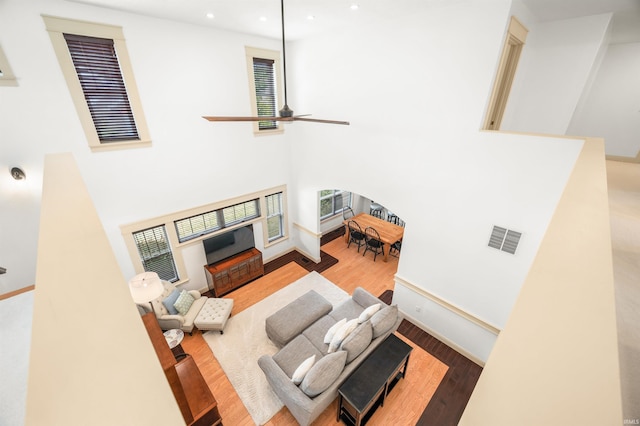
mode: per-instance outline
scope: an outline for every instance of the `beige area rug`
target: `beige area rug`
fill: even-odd
[[[229,318],[223,334],[216,332],[207,332],[203,336],[255,423],[262,426],[284,406],[272,391],[262,371],[257,363],[258,358],[264,354],[274,355],[278,349],[268,338],[265,331],[265,319],[270,315],[310,290],[314,290],[335,305],[350,295],[316,272],[310,272],[309,274],[241,312]]]

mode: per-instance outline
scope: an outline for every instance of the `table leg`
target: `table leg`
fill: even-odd
[[[388,257],[390,250],[390,245],[386,243],[384,243],[382,247],[383,255],[383,261],[386,262],[388,261]]]

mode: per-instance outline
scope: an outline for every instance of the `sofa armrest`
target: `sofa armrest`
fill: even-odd
[[[352,294],[352,300],[354,301],[364,308],[366,308],[377,303],[382,303],[383,308],[386,304],[369,292],[361,287],[357,287]]]
[[[157,318],[158,322],[162,330],[177,329],[181,329],[184,322],[184,318],[180,315],[163,315]]]
[[[299,423],[304,426],[309,424],[315,419],[314,414],[315,405],[311,399],[299,389],[276,363],[270,355],[263,355],[258,359],[258,363],[265,375],[273,391],[286,406]]]
[[[189,290],[188,293],[189,294],[196,300],[200,298],[202,296],[200,292],[196,290]]]

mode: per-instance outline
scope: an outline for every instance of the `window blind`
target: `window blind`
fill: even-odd
[[[101,38],[68,34],[64,34],[71,57],[98,135],[100,142],[105,143],[129,140],[140,140],[115,49],[113,40]]]
[[[272,117],[276,116],[276,97],[274,69],[274,61],[269,59],[257,58],[253,58],[253,63],[254,79],[256,91],[256,99],[258,116]],[[276,129],[277,125],[276,121],[258,121],[259,130]]]
[[[162,280],[173,282],[178,280],[177,270],[175,264],[164,226],[156,227],[133,233],[133,237],[143,264],[145,271],[156,272]]]

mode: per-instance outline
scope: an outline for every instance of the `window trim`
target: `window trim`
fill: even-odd
[[[134,76],[123,33],[122,27],[104,24],[62,18],[46,15],[42,15],[47,30],[60,65],[91,151],[102,151],[129,148],[147,147],[151,145],[151,140]],[[139,139],[126,141],[101,143],[92,118],[66,42],[62,33],[66,33],[103,38],[112,39],[117,53],[122,76],[126,86],[127,94],[138,132]]]
[[[286,237],[285,216],[285,196],[283,191],[278,191],[271,194],[267,194],[264,198],[265,204],[265,226],[264,224],[265,232],[265,240],[266,244],[273,244]],[[279,215],[280,219],[280,235],[272,238],[269,237],[268,221],[270,217],[274,217]],[[278,213],[270,215],[267,203],[267,198],[277,195],[280,195],[280,209]]]
[[[17,80],[11,68],[8,60],[1,46],[0,47],[0,86],[18,86]]]
[[[281,66],[280,59],[280,52],[278,51],[245,46],[245,52],[249,86],[250,102],[253,117],[258,115],[254,70],[253,69],[253,58],[257,58],[273,60],[275,73],[274,80],[276,87],[276,112],[282,107],[281,103],[283,103]],[[284,127],[282,121],[276,121],[276,129],[259,129],[259,122],[253,122],[253,129],[254,135],[265,135],[280,134],[284,132]]]
[[[133,237],[133,233],[147,229],[164,225],[172,252],[179,279],[175,284],[180,285],[186,283],[189,279],[182,252],[194,244],[199,244],[204,239],[214,235],[254,223],[262,222],[263,234],[263,247],[267,248],[274,244],[284,241],[288,238],[287,189],[286,184],[249,194],[189,209],[171,213],[158,217],[148,219],[120,226],[121,232],[136,274],[144,272],[144,268]],[[183,219],[215,210],[221,209],[252,200],[257,198],[259,199],[260,216],[250,220],[234,224],[215,232],[206,234],[183,242],[179,242],[174,222]],[[284,237],[269,243],[266,233],[266,196],[278,192],[283,192],[283,229]]]

